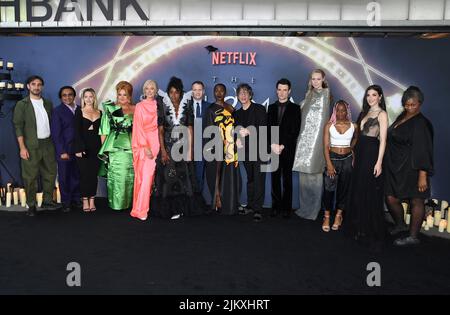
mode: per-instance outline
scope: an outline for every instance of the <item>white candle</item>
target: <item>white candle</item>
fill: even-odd
[[[427,226],[430,227],[428,228],[433,227],[433,225],[434,221],[433,216],[429,215],[427,218]]]
[[[447,224],[447,220],[442,219],[439,224],[439,232],[442,232],[440,233],[444,232],[445,228],[446,230]]]
[[[427,223],[424,228],[425,231],[428,231],[429,230],[429,226]]]
[[[25,208],[26,206],[26,196],[25,191],[24,189],[20,189],[19,192],[21,204],[21,206]]]
[[[447,232],[450,233],[450,223],[449,225],[447,220]]]
[[[3,68],[4,63],[3,60],[0,60],[0,69]]]
[[[37,207],[41,207],[43,200],[43,193],[41,192],[39,193],[37,193],[36,196]]]
[[[408,226],[410,223],[410,219],[411,215],[410,214],[406,214],[405,218],[405,222]]]
[[[0,88],[2,89],[6,87],[6,82],[0,82]]]
[[[422,223],[422,228],[426,226],[426,222],[425,219]]]
[[[8,82],[7,87],[8,89],[12,89],[13,88],[13,84],[9,83]]]
[[[11,205],[11,194],[12,193],[8,192],[6,194],[6,207],[10,207]]]
[[[8,70],[12,70],[14,67],[14,63],[10,62],[7,63],[7,68]]]
[[[21,83],[15,83],[14,86],[16,89],[20,89],[21,87]]]
[[[441,220],[441,211],[435,211],[434,214],[434,224],[435,226],[439,226],[439,224]]]
[[[13,193],[13,197],[14,205],[18,205],[19,203],[19,196],[18,191],[14,191]]]
[[[57,203],[61,203],[61,195],[59,187],[57,187],[56,190],[56,199]]]
[[[406,218],[408,207],[408,203],[402,203],[402,205],[404,212],[404,219],[406,222]]]

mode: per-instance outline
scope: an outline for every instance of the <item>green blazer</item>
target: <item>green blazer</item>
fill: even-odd
[[[32,103],[29,96],[17,102],[14,108],[13,121],[17,137],[23,136],[25,145],[29,149],[36,149],[39,147],[38,143],[37,132],[36,119],[35,114]],[[44,107],[47,111],[49,122],[50,124],[53,105],[51,101],[44,99]]]

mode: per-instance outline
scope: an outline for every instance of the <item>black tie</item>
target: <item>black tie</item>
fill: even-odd
[[[278,119],[278,124],[280,124],[282,120],[285,108],[285,103],[281,103],[279,104]]]
[[[197,101],[196,106],[196,118],[201,118],[201,110],[200,105]]]

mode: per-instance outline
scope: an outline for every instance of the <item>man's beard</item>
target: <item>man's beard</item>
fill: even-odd
[[[38,91],[36,94],[36,90],[30,90],[30,93],[34,96],[41,96],[41,91]]]

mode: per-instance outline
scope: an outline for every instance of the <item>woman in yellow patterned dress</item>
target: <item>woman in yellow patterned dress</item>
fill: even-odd
[[[240,176],[238,164],[238,159],[234,133],[234,119],[233,115],[234,109],[231,105],[225,102],[226,88],[224,84],[217,84],[214,88],[215,103],[210,105],[205,116],[205,127],[215,126],[219,128],[218,132],[222,137],[216,141],[212,141],[208,144],[220,145],[218,140],[223,147],[223,156],[206,163],[206,176],[208,187],[212,197],[211,207],[221,214],[230,215],[236,214],[239,204],[240,184]],[[205,151],[211,150],[214,155],[214,146],[210,149],[206,144]]]

